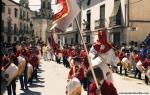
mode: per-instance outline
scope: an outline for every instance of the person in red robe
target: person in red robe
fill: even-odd
[[[61,62],[61,58],[60,54],[62,53],[62,49],[59,47],[56,51],[56,62],[59,64],[61,64],[60,60]]]
[[[134,51],[134,53],[133,60],[136,65],[140,60],[140,56],[138,52],[139,51]],[[135,74],[134,75],[135,79],[138,74],[138,79],[141,79],[141,70],[140,72],[136,66]]]
[[[35,51],[31,54],[30,61],[31,66],[32,64],[33,70],[30,80],[29,78],[29,82],[31,86],[32,85],[32,81],[34,77],[37,81],[38,80],[37,75],[38,64],[39,60],[37,56]]]
[[[88,60],[87,55],[84,49],[81,49],[80,51],[80,55],[79,55],[81,59],[82,63],[81,64],[83,68],[85,73],[86,73],[89,67],[89,63]],[[84,90],[87,90],[88,88],[88,82],[87,77],[84,77],[83,82],[83,86]]]
[[[81,65],[81,59],[79,57],[75,57],[74,60],[74,66],[70,68],[69,75],[68,74],[68,79],[71,79],[75,77],[79,79],[82,85],[84,76],[84,70]]]
[[[112,83],[111,81],[107,80],[105,80],[103,74],[102,70],[98,67],[95,67],[93,68],[97,79],[97,81],[99,85],[99,89],[97,89],[96,84],[95,84],[91,70],[88,71],[86,75],[90,81],[91,82],[89,86],[88,95],[118,95],[117,91],[115,87]]]
[[[123,49],[124,50],[120,51],[118,56],[121,61],[125,56],[125,50]],[[122,64],[120,62],[119,66],[120,64],[120,73],[122,76]],[[125,68],[125,73],[126,75],[127,71]]]
[[[67,61],[68,55],[67,50],[68,50],[65,46],[62,51],[63,61],[64,66],[67,68],[69,67],[69,62]]]
[[[146,58],[142,61],[142,65],[145,69],[146,71],[150,69],[150,54],[146,57],[148,58]],[[149,80],[149,79],[145,73],[145,82],[148,86]]]

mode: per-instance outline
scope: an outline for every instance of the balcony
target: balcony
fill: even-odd
[[[110,22],[109,26],[111,27],[121,25],[121,16],[111,16],[110,18]]]
[[[30,18],[27,18],[27,21],[30,21]]]
[[[105,19],[98,19],[100,20],[96,20],[95,23],[95,29],[97,29],[105,27]]]
[[[83,24],[83,31],[85,31],[90,30],[90,24]]]

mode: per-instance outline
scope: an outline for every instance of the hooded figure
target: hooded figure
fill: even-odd
[[[117,67],[117,63],[115,61],[116,58],[114,50],[113,50],[111,45],[107,42],[107,38],[106,29],[102,31],[99,31],[98,34],[98,39],[96,43],[94,43],[94,44],[91,48],[89,52],[89,56],[91,60],[93,66],[97,66],[97,65],[103,70],[104,78],[110,80],[110,81],[114,80],[112,78],[112,72],[108,65],[111,65],[113,67]]]

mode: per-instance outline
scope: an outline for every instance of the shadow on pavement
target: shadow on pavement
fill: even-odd
[[[33,81],[33,83],[45,83],[45,81],[37,80],[38,81]]]
[[[46,70],[38,70],[37,73],[41,73],[45,71]]]
[[[29,90],[23,93],[20,93],[20,95],[43,95],[39,92],[37,92]]]
[[[28,87],[32,88],[41,87],[46,87],[43,85],[36,84],[32,84]]]
[[[45,78],[38,77],[39,80],[44,80]]]

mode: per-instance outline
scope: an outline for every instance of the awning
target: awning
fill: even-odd
[[[110,17],[116,16],[119,10],[119,8],[121,4],[120,0],[116,0],[118,1],[115,1],[114,6],[112,13]]]

